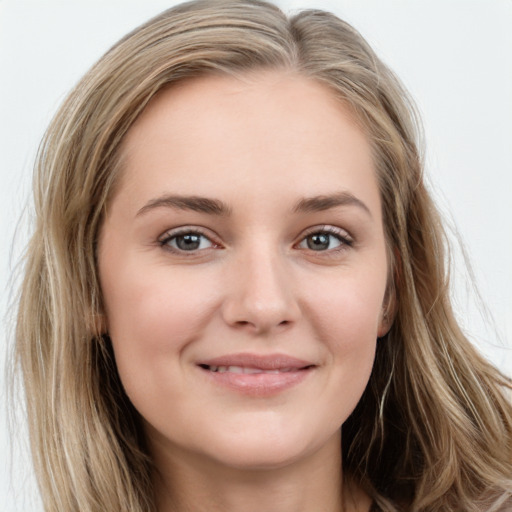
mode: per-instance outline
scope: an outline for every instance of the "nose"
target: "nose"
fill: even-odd
[[[224,321],[232,327],[243,329],[253,334],[263,334],[289,327],[298,321],[300,310],[296,295],[294,281],[290,269],[274,251],[259,251],[248,256],[238,258],[236,264],[230,269],[222,311]]]

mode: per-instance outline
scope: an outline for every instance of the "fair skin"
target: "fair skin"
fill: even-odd
[[[389,328],[384,315],[388,268],[380,199],[369,143],[349,112],[323,85],[286,71],[253,72],[241,79],[230,77],[203,77],[170,88],[155,97],[127,135],[123,147],[123,175],[110,204],[101,233],[99,255],[100,278],[105,304],[105,327],[111,338],[121,379],[128,396],[141,415],[158,474],[155,478],[159,511],[292,512],[368,511],[371,501],[357,486],[342,489],[340,428],[358,402],[370,376],[377,341]]]

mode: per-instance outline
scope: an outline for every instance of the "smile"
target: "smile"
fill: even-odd
[[[207,378],[209,383],[239,394],[255,397],[270,397],[295,387],[310,375],[317,366],[313,363],[283,354],[259,355],[243,353],[245,354],[231,354],[196,363]]]
[[[296,368],[290,367],[271,370],[266,370],[266,369],[250,367],[234,366],[214,366],[202,365],[200,366],[212,372],[226,373],[226,372],[238,374],[276,374],[289,372],[299,370]]]

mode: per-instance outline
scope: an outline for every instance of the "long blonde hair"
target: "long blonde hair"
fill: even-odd
[[[27,251],[16,332],[17,354],[24,382],[34,464],[46,512],[155,511],[151,466],[139,417],[124,392],[118,376],[109,341],[100,331],[96,318],[103,308],[96,261],[96,245],[105,211],[123,167],[118,151],[124,136],[152,97],[168,84],[211,73],[238,75],[257,69],[289,69],[323,83],[352,108],[372,144],[380,189],[391,270],[390,297],[396,297],[388,314],[396,316],[390,332],[379,341],[373,373],[360,403],[342,428],[344,472],[356,479],[385,511],[497,510],[512,497],[512,408],[503,391],[512,383],[482,358],[464,336],[452,315],[444,250],[446,242],[440,218],[423,183],[421,155],[418,148],[418,126],[412,105],[399,82],[352,26],[321,10],[306,10],[287,18],[276,6],[257,0],[200,0],[171,8],[124,37],[88,72],[64,102],[47,131],[37,158],[34,183],[36,226]]]

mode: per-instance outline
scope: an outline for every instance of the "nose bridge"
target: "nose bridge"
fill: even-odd
[[[293,281],[290,269],[286,262],[286,258],[271,241],[266,241],[249,245],[235,257],[233,263],[235,267],[229,278],[230,282],[225,302],[224,313],[225,320],[231,325],[244,326],[258,332],[270,330],[275,327],[287,325],[296,321],[299,311],[294,291]]]

